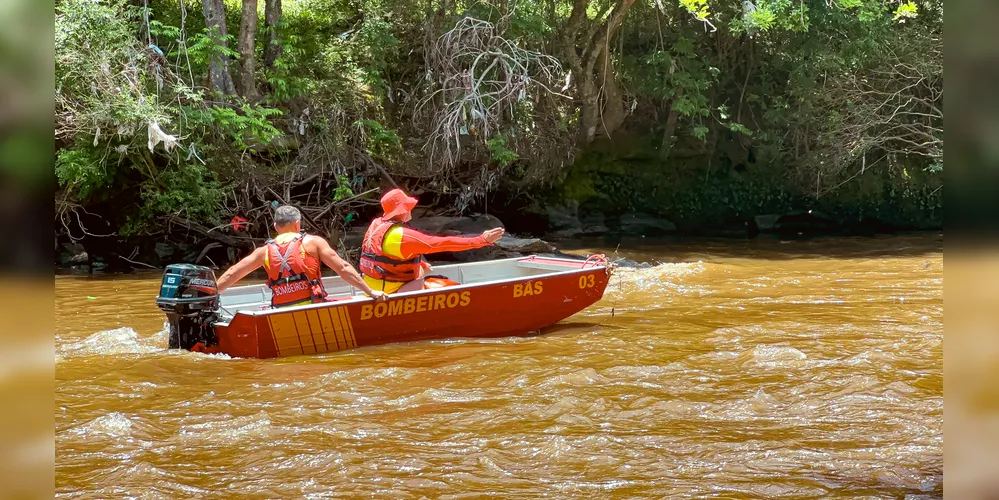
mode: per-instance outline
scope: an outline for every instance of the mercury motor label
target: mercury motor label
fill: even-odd
[[[200,278],[195,278],[190,281],[190,285],[195,286],[199,286],[211,288],[215,289],[216,285],[214,281],[206,279]]]

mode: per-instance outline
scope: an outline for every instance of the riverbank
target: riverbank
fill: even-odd
[[[611,174],[603,171],[580,173],[575,166],[566,184],[537,193],[537,199],[504,191],[468,208],[467,215],[453,217],[449,201],[423,196],[425,200],[414,212],[413,227],[434,235],[474,235],[495,227],[505,227],[508,235],[497,246],[473,251],[434,255],[438,261],[453,262],[487,260],[536,253],[559,253],[559,248],[581,239],[613,245],[629,238],[718,238],[740,240],[760,238],[804,238],[846,236],[870,236],[942,230],[942,194],[938,179],[925,172],[909,175],[870,174],[858,180],[859,192],[832,195],[819,199],[798,198],[754,176],[715,185],[700,179],[667,183],[663,172],[624,171]],[[124,227],[112,227],[110,214],[89,213],[78,225],[90,228],[74,242],[64,233],[56,235],[55,268],[62,273],[127,272],[137,269],[158,269],[175,262],[195,263],[219,268],[230,266],[269,237],[269,212],[263,211],[213,226],[178,217],[165,218],[157,231],[121,236]],[[338,217],[333,225],[321,226],[304,211],[305,229],[328,239],[345,257],[356,264],[367,221],[379,215],[376,191],[363,197],[364,205]],[[577,188],[582,176],[589,191]]]
[[[540,239],[528,234],[506,235],[493,247],[462,252],[443,252],[427,256],[430,263],[469,262],[521,256],[532,254],[552,255],[571,258],[582,258],[595,249],[614,249],[625,254],[612,253],[607,256],[621,265],[635,265],[634,258],[622,256],[630,252],[642,252],[646,249],[701,246],[705,248],[750,248],[754,247],[771,248],[774,243],[802,241],[816,242],[813,252],[823,254],[822,242],[832,241],[842,246],[842,242],[851,241],[860,246],[900,237],[929,238],[942,242],[943,230],[902,230],[888,232],[848,232],[826,233],[814,231],[775,231],[717,232],[711,235],[655,232],[648,234],[624,234],[613,232],[598,234],[582,234],[571,237],[552,233]],[[197,263],[218,269],[226,268],[239,259],[225,260],[228,256],[217,247],[196,256],[192,251],[200,247],[184,244],[169,245],[161,243],[156,247],[163,251],[173,246],[172,252],[164,257],[157,253],[134,256],[110,266],[104,265],[105,259],[97,254],[92,258],[81,244],[74,247],[65,243],[58,258],[64,263],[56,262],[55,275],[63,275],[156,273],[168,264],[182,262]],[[338,252],[356,266],[364,227],[357,226],[340,238]],[[437,230],[437,234],[469,234],[453,230]]]

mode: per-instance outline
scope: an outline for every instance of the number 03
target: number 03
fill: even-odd
[[[595,286],[595,280],[593,275],[588,275],[580,276],[579,281],[579,287],[582,289],[587,288],[591,288]]]

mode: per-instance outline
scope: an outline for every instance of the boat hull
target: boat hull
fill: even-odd
[[[320,354],[387,343],[454,338],[522,336],[554,324],[601,300],[611,273],[607,267],[599,266],[562,273],[505,280],[501,282],[454,286],[393,295],[386,301],[378,302],[365,298],[252,313],[237,313],[227,324],[214,327],[218,342],[209,352],[221,352],[234,357],[267,358]]]

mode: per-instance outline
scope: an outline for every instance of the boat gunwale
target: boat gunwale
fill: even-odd
[[[607,264],[600,262],[592,262],[592,266],[583,267],[588,261],[558,257],[544,257],[533,254],[529,256],[465,263],[454,264],[453,269],[478,264],[486,265],[499,263],[529,261],[535,258],[547,260],[553,260],[570,263],[579,263],[580,268],[570,268],[533,275],[499,279],[480,282],[455,285],[440,288],[416,290],[391,294],[389,300],[401,297],[405,297],[436,293],[442,290],[455,291],[473,289],[522,281],[549,278],[553,276],[567,276],[600,269],[608,269]],[[257,310],[239,310],[230,317],[221,319],[213,323],[214,326],[228,326],[236,316],[242,314],[246,316],[258,317],[297,311],[336,307],[353,304],[373,302],[374,298],[363,295],[359,297],[348,300],[306,304],[295,306]],[[452,266],[438,266],[443,271]],[[353,295],[348,297],[358,297]]]

